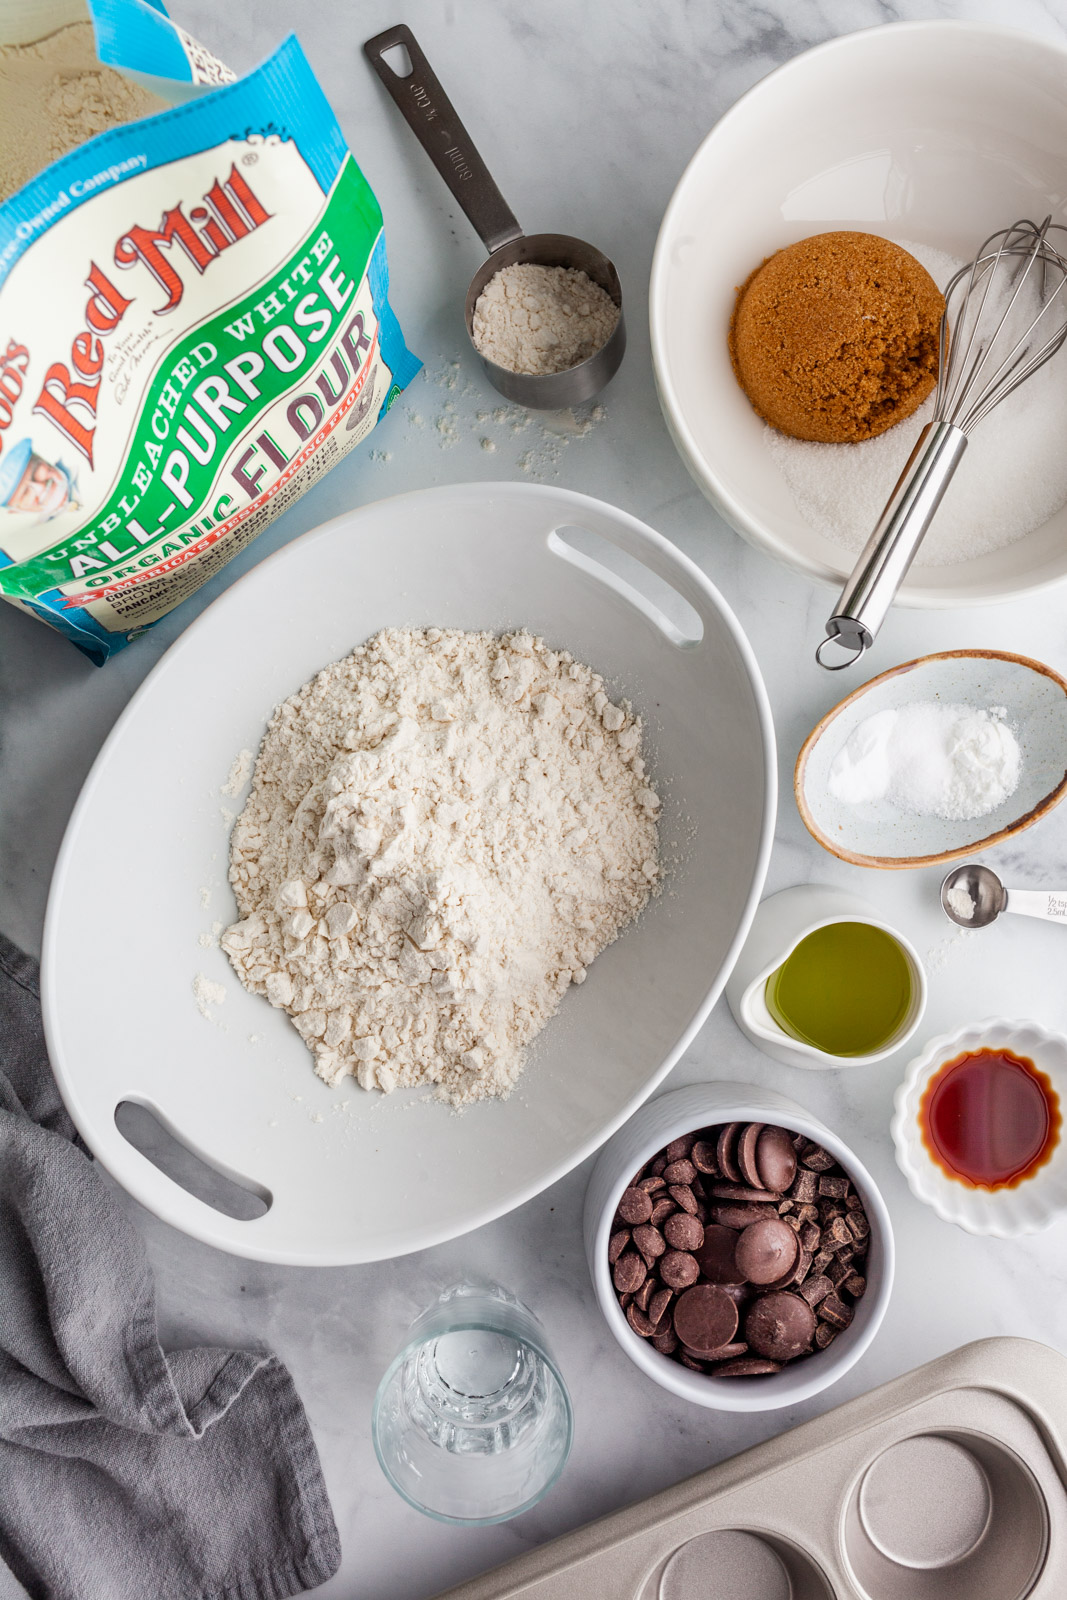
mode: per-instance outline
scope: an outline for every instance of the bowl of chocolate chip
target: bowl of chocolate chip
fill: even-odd
[[[585,1242],[596,1293],[609,1327],[628,1356],[650,1377],[678,1396],[708,1407],[736,1411],[770,1410],[807,1399],[840,1378],[867,1349],[884,1316],[892,1286],[895,1248],[887,1209],[870,1175],[848,1147],[801,1107],[770,1089],[718,1081],[673,1091],[644,1107],[603,1149],[591,1177],[585,1205]]]

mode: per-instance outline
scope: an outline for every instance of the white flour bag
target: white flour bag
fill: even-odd
[[[195,591],[374,427],[418,369],[390,307],[382,213],[295,38],[240,82],[147,0],[90,0],[99,60],[180,104],[98,134],[46,167],[0,206],[0,595],[63,632],[98,665]]]

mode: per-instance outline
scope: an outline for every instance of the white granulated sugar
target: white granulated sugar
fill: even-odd
[[[241,750],[232,765],[228,776],[220,791],[223,796],[237,799],[251,776],[255,758],[252,751],[246,748]]]
[[[194,977],[192,987],[197,1006],[202,1016],[209,1020],[213,1020],[213,1008],[224,1003],[226,998],[225,986],[207,977],[204,973],[200,972]]]
[[[1021,769],[1021,751],[1001,706],[987,709],[930,701],[882,710],[861,721],[835,756],[829,770],[827,785],[830,795],[846,804],[863,804],[884,800],[901,810],[920,815],[935,815],[948,820],[968,820],[986,815],[1003,803],[1017,788]]]
[[[956,565],[1012,544],[1047,521],[1067,500],[1067,356],[1057,355],[975,427],[960,465],[913,563],[916,568]],[[852,553],[858,555],[876,524],[920,432],[933,415],[933,395],[911,418],[873,439],[853,444],[822,444],[792,439],[767,426],[762,436],[806,523]],[[964,262],[931,247],[896,240],[920,262],[942,289]]]
[[[502,635],[433,630],[387,630],[320,674],[275,711],[256,762],[252,792],[232,834],[230,875],[241,916],[221,941],[242,983],[289,1013],[314,1055],[317,1074],[333,1085],[350,1073],[364,1089],[436,1084],[438,1097],[457,1105],[509,1093],[523,1067],[525,1049],[599,952],[639,913],[658,884],[658,802],[641,757],[642,727],[625,702],[612,703],[594,671],[524,632]]]
[[[584,272],[571,268],[542,266],[517,262],[498,271],[484,288],[475,305],[472,330],[473,343],[483,357],[510,371],[528,374],[555,374],[578,365],[604,346],[618,323],[620,311],[609,295]]]

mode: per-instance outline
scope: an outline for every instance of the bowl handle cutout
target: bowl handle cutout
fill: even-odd
[[[665,576],[671,564],[657,560],[654,566],[648,557],[660,555],[657,550],[639,556],[616,543],[615,539],[584,525],[562,525],[550,532],[547,540],[550,551],[613,590],[653,623],[669,642],[680,648],[692,648],[702,641],[705,629],[701,614],[672,579]]]
[[[267,1188],[234,1171],[198,1149],[175,1129],[156,1106],[145,1099],[129,1097],[119,1102],[114,1111],[115,1125],[122,1137],[160,1172],[199,1201],[224,1215],[240,1221],[252,1221],[264,1216],[273,1205],[273,1196]]]

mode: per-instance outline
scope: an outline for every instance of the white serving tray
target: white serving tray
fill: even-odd
[[[241,1255],[291,1264],[339,1264],[386,1258],[452,1238],[518,1205],[564,1174],[614,1131],[663,1078],[708,1016],[743,941],[763,883],[774,825],[775,761],[770,711],[752,652],[727,606],[701,571],[652,530],[612,507],[560,488],[480,483],[429,490],[366,506],[296,540],[229,589],[171,647],[119,720],[85,783],[57,864],[47,915],[43,964],[44,1025],[61,1092],[85,1141],[112,1175],[157,1215],[201,1240]],[[515,1094],[456,1114],[417,1091],[367,1095],[349,1079],[333,1090],[314,1077],[309,1053],[285,1016],[240,987],[222,951],[198,944],[201,935],[236,915],[226,876],[230,812],[244,802],[219,793],[239,750],[257,749],[271,710],[323,666],[389,625],[495,629],[523,624],[603,671],[648,719],[656,781],[665,796],[664,841],[681,859],[665,892],[593,968],[543,1034]],[[146,1106],[190,1149],[270,1203],[253,1221],[225,1215],[174,1182],[118,1132],[115,1108],[126,1100]],[[667,608],[691,621],[685,628],[556,532],[570,527],[601,538],[671,587]],[[198,972],[227,991],[210,1021],[200,1014],[192,988]]]

